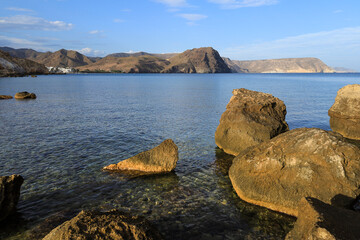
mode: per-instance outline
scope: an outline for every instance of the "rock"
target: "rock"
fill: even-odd
[[[360,84],[354,84],[352,85],[348,85],[340,89],[337,93],[335,100],[335,102],[329,110],[328,114],[330,117],[330,126],[332,130],[341,134],[347,138],[360,140]]]
[[[317,199],[308,197],[301,200],[299,204],[299,215],[294,227],[293,230],[288,233],[285,239],[290,240],[314,239],[323,240],[356,240],[360,239],[360,214],[351,210],[332,206]]]
[[[249,147],[270,139],[278,135],[279,134],[289,130],[288,125],[285,120],[286,110],[285,104],[279,99],[269,94],[249,90],[243,88],[239,89],[234,89],[233,94],[226,108],[226,111],[222,114],[219,125],[215,133],[215,141],[218,147],[222,149],[228,154],[237,155],[244,150]]]
[[[157,173],[164,172],[169,172],[175,169],[178,158],[178,148],[175,143],[171,139],[167,139],[160,144],[156,147],[150,150],[140,153],[135,156],[128,159],[122,161],[116,164],[112,164],[103,168],[106,170],[132,170]]]
[[[34,93],[30,93],[25,91],[26,92],[19,92],[15,94],[15,99],[36,99],[36,95]]]
[[[16,210],[16,206],[18,202],[20,195],[20,189],[22,184],[24,180],[20,175],[12,175],[10,176],[1,176],[0,179],[0,221],[4,220]]]
[[[249,148],[235,158],[229,172],[229,176],[233,186],[239,197],[245,201],[294,216],[298,215],[297,206],[302,197],[314,197],[324,202],[339,206],[349,206],[352,202],[360,193],[360,148],[348,142],[339,134],[314,128],[299,128],[282,134],[268,141]],[[340,194],[349,198],[333,198]]]
[[[0,95],[0,100],[11,99],[14,97],[7,95]]]
[[[112,211],[103,213],[95,211],[81,211],[77,216],[70,220],[65,222],[54,229],[42,239],[45,240],[92,239],[100,239],[105,240],[109,239],[144,240],[153,240],[162,239],[162,237],[158,231],[147,221],[141,217],[135,217],[125,213],[113,209]]]

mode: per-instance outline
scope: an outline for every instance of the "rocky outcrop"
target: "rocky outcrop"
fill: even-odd
[[[16,206],[19,200],[20,194],[20,189],[22,184],[24,180],[20,175],[12,175],[10,176],[1,176],[0,179],[0,221],[2,221],[8,217],[10,215],[16,210]]]
[[[277,59],[257,60],[245,61],[231,60],[230,65],[234,65],[238,67],[241,71],[237,72],[254,73],[331,73],[336,72],[324,63],[319,59],[315,58],[287,58],[285,59]],[[236,70],[236,67],[232,67],[232,69]]]
[[[328,114],[330,117],[330,126],[332,130],[341,134],[347,138],[353,139],[360,140],[360,84],[355,84],[351,85],[348,85],[340,89],[337,93],[335,100],[335,102],[329,110]]]
[[[314,197],[326,203],[341,206],[350,205],[349,199],[355,199],[360,193],[360,148],[348,142],[339,134],[314,128],[300,128],[282,134],[270,140],[249,148],[235,158],[229,172],[231,182],[239,197],[245,201],[294,216],[298,216],[297,206],[302,197]],[[333,198],[338,195],[343,195],[343,198]]]
[[[36,95],[34,93],[30,93],[25,91],[26,92],[19,92],[15,94],[15,99],[36,99]]]
[[[0,100],[12,99],[14,97],[7,95],[0,95]]]
[[[92,64],[80,67],[77,68],[83,72],[109,72],[130,73],[158,73],[162,71],[169,63],[168,61],[154,56],[146,55],[138,55],[140,56],[118,57],[108,56]]]
[[[160,144],[156,147],[150,150],[140,153],[135,156],[128,159],[122,161],[116,164],[112,164],[103,168],[106,170],[131,170],[147,172],[156,173],[169,172],[175,169],[178,158],[178,148],[175,143],[171,139],[167,139]]]
[[[7,53],[0,50],[0,77],[17,76],[21,76],[35,74],[44,74],[48,73],[48,72],[47,68],[43,65],[30,60],[17,58],[11,56]]]
[[[82,211],[77,216],[70,220],[65,222],[51,231],[50,233],[43,238],[43,240],[57,240],[80,239],[97,239],[110,240],[115,239],[138,240],[155,240],[162,239],[162,237],[158,231],[147,221],[141,217],[135,217],[125,213],[113,209],[112,211],[103,213],[95,211]]]
[[[286,240],[301,240],[305,239],[322,240],[356,240],[360,239],[360,214],[351,210],[332,206],[314,198],[304,198],[300,201],[298,213],[299,212],[298,218],[292,231],[287,234]]]
[[[162,72],[165,73],[230,73],[231,71],[217,51],[210,47],[204,48],[197,48],[188,50],[169,59],[170,63]]]
[[[215,133],[215,141],[218,147],[222,149],[228,154],[237,155],[244,150],[249,147],[270,139],[288,130],[288,126],[285,120],[286,110],[285,104],[279,99],[269,94],[249,90],[242,88],[233,90],[233,94],[226,108],[226,111],[222,114],[219,125]]]

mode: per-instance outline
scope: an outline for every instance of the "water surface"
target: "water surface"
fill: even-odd
[[[235,88],[243,88],[270,93],[284,101],[288,112],[286,119],[291,129],[302,127],[315,127],[330,130],[327,112],[333,103],[338,89],[348,84],[360,83],[360,74],[146,74],[86,74],[76,75],[39,76],[35,78],[0,78],[0,94],[12,95],[20,91],[36,92],[38,99],[29,101],[7,100],[0,101],[0,175],[20,174],[25,178],[18,207],[18,214],[0,228],[0,239],[11,239],[36,238],[61,221],[72,216],[82,209],[100,209],[105,210],[117,208],[141,215],[152,221],[167,239],[281,239],[291,227],[294,219],[241,201],[234,192],[227,174],[232,158],[215,149],[214,134],[220,118]],[[154,147],[167,138],[172,138],[179,147],[179,160],[175,172],[158,176],[131,177],[102,171],[103,166],[117,162]]]

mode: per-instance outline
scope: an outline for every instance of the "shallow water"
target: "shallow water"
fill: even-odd
[[[82,209],[108,209],[117,208],[141,215],[152,221],[167,239],[281,239],[292,226],[294,219],[241,201],[234,192],[227,174],[232,158],[215,149],[214,133],[234,88],[245,88],[270,93],[284,101],[288,112],[286,119],[291,129],[301,127],[317,127],[330,130],[327,112],[333,103],[338,89],[348,84],[360,83],[360,74],[127,74],[85,74],[76,75],[39,76],[35,78],[0,78],[0,94],[14,95],[17,91],[27,91],[37,93],[38,99],[29,101],[7,100],[0,101],[0,175],[20,174],[25,178],[18,207],[18,214],[0,227],[0,239],[39,238],[55,225],[72,216]],[[101,171],[102,166],[114,163],[156,146],[166,138],[172,138],[179,147],[179,160],[175,172],[163,175],[135,177]]]

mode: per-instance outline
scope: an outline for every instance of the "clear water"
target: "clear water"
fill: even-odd
[[[360,74],[201,74],[195,75],[179,74],[90,74],[80,75],[39,76],[35,78],[0,78],[0,94],[14,95],[17,91],[27,91],[37,93],[38,99],[29,101],[7,100],[0,101],[0,175],[21,174],[25,179],[21,192],[17,215],[0,226],[0,239],[37,239],[65,219],[69,218],[82,209],[99,209],[106,210],[116,208],[129,211],[136,215],[142,215],[151,220],[167,239],[282,239],[292,226],[294,219],[241,201],[233,190],[227,174],[233,158],[218,151],[214,142],[214,133],[234,88],[245,88],[270,93],[284,101],[287,107],[287,121],[291,129],[302,127],[317,127],[330,130],[327,112],[333,103],[338,89],[348,84],[360,83]],[[179,147],[179,161],[174,173],[164,175],[135,177],[101,171],[103,166],[120,161],[157,145],[166,138],[172,138]]]

